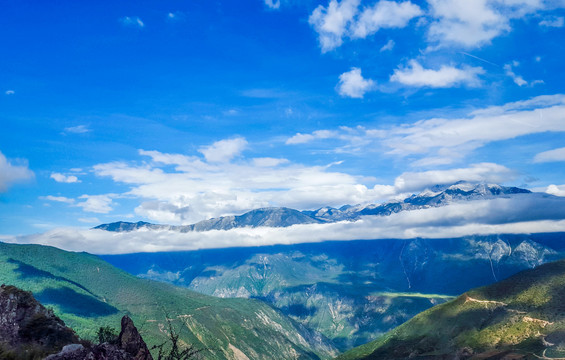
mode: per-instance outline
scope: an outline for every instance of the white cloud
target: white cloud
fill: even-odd
[[[532,81],[529,83],[525,80],[524,80],[522,76],[518,75],[514,72],[513,67],[515,67],[519,66],[519,62],[515,61],[514,62],[507,64],[504,65],[503,69],[505,70],[505,74],[511,78],[513,79],[514,83],[518,85],[519,86],[529,85],[531,86],[544,83],[544,81],[542,80],[536,80]]]
[[[389,39],[386,44],[381,47],[380,52],[389,51],[393,49],[395,45],[395,42],[391,39]]]
[[[473,164],[467,168],[459,168],[447,170],[438,170],[419,172],[405,172],[395,179],[395,187],[398,192],[404,192],[417,191],[435,185],[443,185],[452,184],[461,180],[471,182],[503,183],[514,178],[516,174],[511,170],[501,165],[490,163]]]
[[[129,27],[142,28],[145,26],[143,22],[139,17],[135,16],[129,17],[131,16],[127,16],[120,18],[120,22],[125,26]]]
[[[57,182],[62,183],[76,183],[81,181],[76,177],[77,176],[71,175],[67,176],[60,173],[53,173],[50,175],[50,179],[51,178]]]
[[[254,166],[261,167],[273,167],[289,163],[289,159],[279,158],[263,157],[265,158],[254,158],[253,161]]]
[[[407,86],[418,87],[447,88],[462,86],[462,85],[474,87],[481,85],[478,76],[485,73],[484,69],[480,67],[470,67],[456,68],[452,66],[442,65],[439,70],[425,69],[415,60],[411,60],[408,67],[396,69],[390,79],[390,81],[397,82]]]
[[[5,93],[7,95],[14,95],[15,93],[15,91],[13,90],[6,90]]]
[[[556,196],[565,197],[565,185],[556,185],[552,184],[547,187],[545,191],[546,193],[551,194]]]
[[[46,196],[42,196],[38,199],[51,201],[65,203],[70,204],[74,204],[74,199],[69,198],[61,196],[54,196],[50,195]]]
[[[427,166],[448,165],[467,156],[470,152],[491,142],[507,140],[522,136],[547,132],[565,132],[565,122],[562,117],[565,112],[565,95],[549,95],[487,108],[479,109],[469,112],[466,116],[449,118],[429,118],[395,127],[385,128],[343,127],[332,130],[324,129],[308,134],[299,133],[287,140],[286,144],[299,144],[324,139],[333,140],[331,151],[338,153],[360,153],[365,154],[371,150],[395,156],[410,157],[413,166]],[[342,142],[335,147],[335,140]],[[319,132],[323,132],[324,136],[319,136]]]
[[[207,161],[212,162],[225,162],[229,161],[240,154],[248,145],[247,141],[243,138],[235,138],[233,139],[227,139],[218,141],[209,146],[202,147],[199,150],[205,157]]]
[[[280,0],[264,0],[266,6],[267,6],[272,9],[279,9],[280,7]]]
[[[186,224],[209,218],[230,214],[238,214],[256,208],[268,206],[285,206],[303,209],[320,207],[325,205],[340,206],[349,203],[360,203],[373,202],[391,194],[392,186],[378,186],[370,187],[365,184],[374,180],[329,170],[331,166],[306,166],[291,163],[285,159],[263,158],[220,163],[202,161],[198,157],[175,154],[165,154],[155,151],[140,151],[141,155],[151,156],[153,163],[138,166],[118,162],[95,165],[94,169],[95,175],[110,177],[116,182],[130,185],[130,190],[122,196],[138,198],[142,202],[136,209],[136,213],[159,222]],[[265,166],[269,166],[269,171],[265,171]],[[169,169],[172,164],[174,170]]]
[[[0,193],[7,191],[10,186],[17,183],[25,182],[34,178],[34,173],[28,168],[27,164],[17,165],[12,164],[0,151]]]
[[[318,139],[327,139],[337,137],[339,133],[337,131],[323,130],[317,130],[310,134],[306,134],[298,133],[286,140],[286,145],[293,145],[306,143]]]
[[[442,45],[456,44],[468,48],[473,48],[488,43],[494,38],[506,31],[510,30],[507,18],[497,11],[495,9],[488,0],[428,0],[431,13],[435,21],[429,26],[428,35],[430,41],[438,42]]]
[[[390,130],[384,144],[392,150],[388,153],[405,156],[412,154],[420,154],[427,157],[436,156],[452,160],[454,154],[465,154],[472,150],[491,142],[510,139],[526,135],[554,131],[558,132],[565,131],[565,123],[562,118],[565,111],[565,96],[561,95],[553,96],[541,96],[525,101],[517,102],[475,111],[465,118],[444,119],[440,118],[419,121],[411,125]]]
[[[85,125],[77,125],[79,126],[69,127],[68,127],[64,129],[64,133],[82,134],[92,131]]]
[[[339,76],[339,82],[337,88],[338,93],[342,96],[356,98],[363,98],[365,93],[375,88],[375,82],[372,80],[363,78],[361,74],[361,69],[357,68],[352,68],[349,72],[345,72]]]
[[[343,0],[340,2],[336,0],[331,0],[326,7],[320,5],[314,10],[309,19],[309,22],[318,34],[322,52],[326,52],[334,49],[342,45],[344,36],[353,39],[364,38],[377,32],[381,29],[400,28],[407,26],[408,22],[415,17],[422,15],[422,11],[420,7],[408,1],[399,2],[383,0],[379,1],[372,6],[364,8],[361,12],[359,10],[360,0]]]
[[[76,206],[81,207],[84,211],[88,212],[101,213],[108,213],[113,210],[112,207],[113,203],[112,199],[113,195],[111,194],[107,194],[105,195],[83,195],[78,198],[80,199],[84,199],[84,201],[76,203]]]
[[[340,46],[343,42],[342,38],[346,33],[348,27],[357,13],[360,0],[343,0],[339,2],[336,0],[331,0],[327,7],[320,5],[315,9],[309,18],[309,22],[314,28],[319,35],[319,40],[322,52],[326,52]]]
[[[406,26],[411,19],[422,15],[422,11],[419,6],[412,4],[409,0],[399,3],[392,1],[381,0],[372,7],[365,8],[359,16],[358,20],[353,24],[351,30],[353,38],[363,38],[375,33],[382,28],[402,28]]]
[[[565,161],[565,147],[561,148],[560,148],[543,152],[539,153],[535,155],[534,160],[535,163],[556,162],[561,162]]]
[[[472,235],[532,233],[565,231],[565,203],[563,199],[547,195],[531,196],[516,195],[512,197],[456,203],[443,207],[401,212],[387,216],[367,216],[356,222],[344,222],[325,224],[296,225],[284,228],[242,228],[225,231],[215,231],[182,233],[171,231],[155,231],[143,229],[137,231],[116,233],[98,230],[57,229],[42,234],[7,238],[2,240],[9,242],[24,243],[36,243],[55,246],[70,251],[87,251],[99,254],[117,254],[141,251],[145,252],[191,250],[240,246],[255,246],[341,240],[426,238],[448,238]]]
[[[539,22],[539,25],[545,27],[549,27],[562,28],[565,24],[565,18],[563,17],[552,17],[543,20]]]

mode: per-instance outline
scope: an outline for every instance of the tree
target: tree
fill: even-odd
[[[179,332],[174,328],[170,319],[167,315],[166,317],[169,332],[167,341],[159,345],[155,345],[152,349],[159,349],[158,356],[158,360],[180,360],[199,359],[200,357],[199,353],[203,352],[206,349],[197,349],[192,344],[182,350],[179,343]],[[166,343],[170,343],[168,347]]]
[[[118,338],[118,334],[116,330],[112,327],[108,326],[102,326],[104,327],[100,327],[97,333],[98,340],[100,344],[105,343],[115,344],[116,343]]]

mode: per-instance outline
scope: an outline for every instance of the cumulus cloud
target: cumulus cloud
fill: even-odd
[[[227,139],[218,141],[209,146],[202,147],[199,150],[205,157],[207,161],[212,162],[225,162],[229,161],[240,154],[248,145],[247,141],[243,138],[235,138],[233,139]]]
[[[430,26],[428,30],[428,36],[430,40],[445,46],[452,44],[459,45],[466,48],[473,48],[488,43],[494,38],[505,32],[510,30],[509,22],[508,18],[496,10],[491,1],[485,0],[476,0],[472,1],[460,0],[428,0],[432,16],[435,20]]]
[[[336,0],[331,0],[327,7],[320,5],[315,9],[309,18],[309,23],[312,25],[319,36],[319,40],[322,52],[326,52],[342,45],[343,41],[342,39],[354,17],[357,13],[360,0],[343,0],[339,2]]]
[[[456,203],[443,207],[401,212],[384,217],[376,216],[367,216],[358,221],[323,224],[296,225],[284,228],[272,228],[266,227],[182,233],[164,230],[160,231],[141,229],[137,231],[116,233],[99,230],[57,229],[42,234],[7,238],[5,241],[19,243],[36,243],[55,246],[70,251],[87,251],[99,254],[117,254],[141,251],[145,252],[191,250],[240,246],[258,246],[278,244],[290,244],[310,242],[374,239],[403,239],[419,237],[430,238],[444,238],[459,237],[476,234],[529,233],[565,231],[565,201],[561,198],[539,194],[531,195],[503,198]]]
[[[19,165],[15,165],[11,162],[0,151],[0,192],[6,192],[11,185],[28,181],[34,178],[34,173],[28,167],[26,163]]]
[[[137,214],[159,222],[186,224],[209,218],[230,214],[238,214],[256,208],[268,206],[285,206],[303,209],[320,207],[325,205],[340,206],[349,203],[362,203],[373,202],[386,197],[393,192],[394,186],[367,186],[373,179],[330,170],[332,165],[322,166],[307,166],[292,163],[286,159],[270,158],[256,158],[234,162],[213,162],[203,161],[200,157],[141,150],[140,155],[151,157],[152,162],[145,162],[142,166],[121,162],[104,163],[94,166],[94,171],[97,176],[110,177],[113,181],[130,186],[130,191],[121,195],[140,199],[141,203],[135,210]]]
[[[431,49],[452,46],[469,49],[478,47],[488,44],[495,38],[511,31],[511,20],[519,19],[540,10],[546,10],[554,6],[561,6],[538,0],[428,0],[426,13],[417,5],[409,1],[393,1],[381,0],[372,5],[363,7],[360,0],[330,0],[327,6],[319,5],[312,13],[309,19],[311,25],[317,33],[322,52],[330,51],[342,45],[344,40],[365,38],[382,29],[405,28],[413,18],[426,19],[420,23],[425,26],[427,39]],[[540,26],[563,27],[563,17],[551,17],[541,21]]]
[[[556,196],[565,197],[565,185],[556,185],[552,184],[547,187],[545,191],[546,193],[551,194]]]
[[[6,90],[5,93],[7,95],[14,95],[15,93],[15,91],[13,90]]]
[[[145,26],[143,22],[139,17],[135,16],[129,17],[131,16],[126,16],[119,19],[122,24],[123,25],[127,27],[142,28]]]
[[[336,0],[331,0],[326,7],[320,5],[314,10],[309,19],[311,25],[318,34],[320,46],[323,53],[334,49],[342,45],[344,37],[354,39],[365,38],[377,32],[381,29],[394,28],[402,28],[406,26],[410,20],[423,14],[420,7],[408,1],[399,2],[383,0],[379,1],[370,7],[365,7],[361,12],[359,8],[361,0],[343,0],[339,2]]]
[[[410,20],[423,14],[420,7],[408,1],[400,2],[381,0],[371,7],[365,8],[359,16],[357,21],[352,24],[351,35],[354,38],[364,38],[378,31],[383,28],[402,28],[406,26]]]
[[[342,96],[346,97],[359,98],[363,98],[365,93],[371,90],[375,87],[375,82],[372,80],[363,78],[361,74],[361,69],[357,68],[352,68],[349,72],[345,72],[339,76],[339,82],[337,88],[338,93]]]
[[[556,162],[561,162],[565,161],[565,147],[561,148],[560,148],[543,152],[539,153],[535,155],[534,160],[535,163]]]
[[[108,213],[112,211],[112,207],[113,203],[111,194],[106,194],[104,195],[83,195],[78,198],[84,201],[76,202],[76,206],[81,207],[84,211],[88,212],[101,213]]]
[[[410,60],[408,67],[396,69],[390,79],[390,81],[397,82],[407,86],[416,87],[448,88],[462,86],[466,86],[475,87],[480,85],[480,81],[478,75],[484,74],[484,69],[480,67],[467,67],[458,68],[451,66],[442,65],[438,70],[426,69],[415,60]]]
[[[67,175],[69,176],[59,173],[53,173],[50,175],[50,179],[51,178],[57,182],[62,183],[76,183],[81,181],[74,175]]]

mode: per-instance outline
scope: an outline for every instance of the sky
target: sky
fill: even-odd
[[[241,213],[258,207],[281,206],[303,209],[379,202],[416,193],[437,184],[448,184],[463,180],[511,185],[565,197],[565,74],[562,70],[565,52],[565,0],[488,0],[364,1],[360,0],[124,1],[46,1],[7,0],[0,3],[0,189],[0,239],[29,239],[63,231],[83,231],[104,222],[140,220],[168,224],[188,224],[212,217]]]

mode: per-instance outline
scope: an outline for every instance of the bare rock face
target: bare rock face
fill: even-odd
[[[123,316],[121,323],[121,331],[116,344],[105,343],[87,348],[76,344],[66,346],[62,351],[57,354],[50,356],[44,360],[153,360],[153,359],[146,345],[132,321],[128,316]]]
[[[132,355],[134,360],[153,360],[151,355],[146,345],[134,324],[132,320],[127,315],[122,318],[121,323],[121,330],[120,334],[118,338],[118,344],[121,349],[125,350],[128,354]]]
[[[53,353],[62,349],[64,345],[80,341],[73,330],[65,326],[64,322],[57,317],[37,301],[30,292],[23,291],[13,286],[1,285],[0,290],[0,344],[0,351],[5,354],[24,354],[28,353],[37,355]]]

